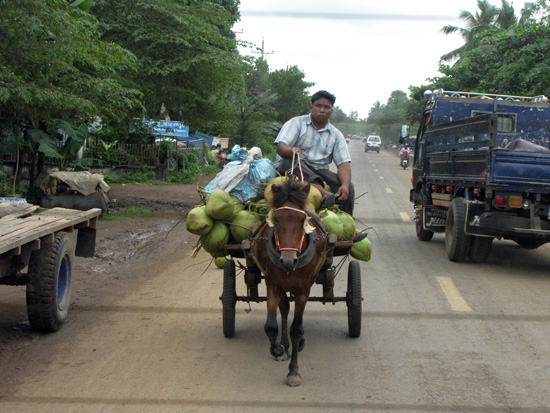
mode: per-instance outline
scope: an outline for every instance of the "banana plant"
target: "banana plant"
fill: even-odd
[[[93,158],[76,159],[77,154],[83,146],[88,135],[88,129],[87,125],[81,125],[77,126],[69,122],[62,120],[55,121],[55,129],[46,131],[39,129],[33,129],[28,131],[34,143],[38,144],[38,151],[42,153],[47,157],[57,160],[59,166],[59,170],[63,171],[70,167],[74,169],[85,169],[92,165]]]

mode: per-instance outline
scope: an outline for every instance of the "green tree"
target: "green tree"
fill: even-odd
[[[0,90],[0,111],[3,119],[18,119],[10,123],[18,129],[12,132],[21,133],[29,144],[22,147],[30,149],[23,152],[22,160],[32,160],[31,181],[40,173],[42,156],[38,156],[38,144],[32,141],[28,133],[30,129],[48,130],[57,118],[77,124],[90,124],[95,117],[107,120],[123,116],[140,107],[140,92],[124,85],[120,71],[130,71],[136,68],[134,55],[118,45],[101,41],[98,23],[95,17],[77,8],[72,7],[64,0],[34,0],[4,1],[0,2]]]
[[[496,32],[490,35],[485,36],[480,47],[464,54],[467,59],[465,64],[450,66],[441,64],[439,70],[443,76],[433,78],[428,85],[410,88],[412,98],[420,103],[423,99],[422,94],[427,89],[440,89],[518,95],[533,96],[542,94],[550,95],[550,71],[550,28],[549,21],[550,9],[545,0],[541,0],[536,4],[527,4],[528,13],[523,13],[523,16],[530,15],[522,23],[505,31]]]
[[[269,77],[271,91],[277,95],[277,97],[274,103],[274,107],[277,112],[276,121],[283,123],[295,116],[307,113],[311,102],[307,92],[307,88],[312,87],[314,83],[304,81],[305,74],[296,66],[292,66],[272,72]]]
[[[449,25],[444,26],[441,30],[444,34],[451,34],[459,32],[466,44],[442,56],[440,60],[449,61],[461,57],[464,52],[474,49],[479,46],[480,39],[478,35],[488,30],[493,29],[495,20],[498,16],[499,10],[498,8],[490,4],[488,0],[478,0],[477,3],[479,11],[476,11],[475,14],[465,10],[461,11],[459,18],[466,22],[466,27],[462,28],[457,26]]]
[[[164,116],[163,107],[171,119],[183,121],[195,130],[200,129],[214,120],[227,116],[226,106],[229,95],[238,93],[242,86],[242,59],[236,48],[235,34],[229,29],[238,18],[238,0],[189,0],[185,1],[163,0],[95,0],[92,11],[101,23],[104,33],[102,39],[108,42],[113,42],[131,51],[138,58],[138,72],[126,74],[130,80],[144,95],[143,102],[148,118],[159,119]]]
[[[370,108],[367,120],[367,129],[369,133],[378,133],[386,143],[397,143],[400,132],[400,127],[405,124],[411,124],[408,114],[408,109],[411,103],[408,98],[406,92],[399,90],[391,91],[391,93],[385,106],[378,101]]]

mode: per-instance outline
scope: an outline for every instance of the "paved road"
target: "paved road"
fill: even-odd
[[[447,261],[441,234],[428,243],[417,242],[409,197],[410,171],[400,168],[395,153],[364,153],[361,142],[352,141],[353,177],[359,197],[355,213],[362,226],[372,227],[373,259],[361,264],[364,300],[362,337],[348,338],[346,305],[307,304],[305,319],[306,349],[299,355],[303,386],[291,389],[284,384],[288,364],[275,362],[270,356],[268,341],[263,331],[266,304],[237,304],[236,336],[230,340],[223,337],[221,327],[221,271],[192,264],[208,257],[199,255],[194,263],[186,256],[168,266],[158,263],[147,279],[105,305],[82,308],[78,323],[71,323],[59,333],[1,347],[0,411],[23,412],[182,412],[372,411],[377,412],[550,412],[550,304],[550,253],[546,246],[533,251],[523,250],[510,242],[496,242],[489,262],[483,265],[459,264]],[[343,294],[346,282],[345,271],[336,277],[337,295]],[[238,295],[245,294],[244,285],[239,278]]]

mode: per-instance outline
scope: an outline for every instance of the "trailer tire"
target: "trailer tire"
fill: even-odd
[[[445,233],[445,247],[449,260],[456,262],[463,262],[466,260],[471,237],[464,232],[465,222],[465,203],[463,197],[458,197],[453,199],[447,213]]]
[[[71,302],[71,287],[73,256],[72,243],[67,233],[59,232],[54,235],[53,242],[43,244],[41,249],[32,252],[29,263],[28,276],[26,288],[27,315],[31,326],[38,331],[47,332],[54,332],[59,330],[66,320]]]
[[[492,246],[493,238],[487,237],[471,236],[470,245],[468,253],[468,258],[470,262],[475,263],[482,263],[486,262],[490,254]]]
[[[349,336],[353,338],[357,338],[361,336],[362,310],[362,299],[361,276],[359,262],[355,261],[350,261],[348,269],[348,282],[346,300],[348,316],[348,326]]]
[[[227,259],[224,266],[222,299],[223,315],[223,333],[226,338],[230,338],[234,336],[235,330],[236,296],[236,276],[235,263],[233,259]]]

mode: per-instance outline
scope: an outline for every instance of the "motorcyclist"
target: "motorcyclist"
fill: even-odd
[[[403,165],[403,161],[406,160],[408,161],[410,151],[408,142],[401,147],[401,148],[399,152],[400,158],[400,163],[401,167]]]

